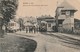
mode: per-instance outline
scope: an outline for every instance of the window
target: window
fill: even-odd
[[[45,26],[46,24],[45,23],[41,23],[41,26]]]
[[[10,23],[9,26],[15,26],[15,23]]]
[[[70,16],[74,16],[74,12],[72,12],[71,11]]]
[[[51,24],[48,24],[48,27],[51,27]]]
[[[65,11],[61,11],[61,14],[64,15],[67,13]]]
[[[14,23],[11,23],[11,26],[14,26]]]
[[[66,11],[66,15],[70,15],[70,11]]]

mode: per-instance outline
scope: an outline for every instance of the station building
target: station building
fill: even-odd
[[[72,30],[74,29],[74,14],[78,10],[76,9],[66,1],[62,2],[57,8],[56,11],[55,19],[56,19],[56,26],[58,28],[58,31],[59,29],[61,30],[63,28],[63,29]],[[60,29],[61,28],[61,29]]]

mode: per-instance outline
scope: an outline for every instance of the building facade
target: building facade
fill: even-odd
[[[56,10],[56,17],[55,15],[56,23],[56,27],[59,29],[61,27],[64,29],[69,30],[73,30],[74,28],[74,14],[77,10],[66,1],[63,1],[65,2],[61,2],[63,3],[59,5]]]

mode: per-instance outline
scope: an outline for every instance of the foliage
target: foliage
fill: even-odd
[[[17,0],[2,0],[1,3],[1,13],[3,17],[4,21],[9,22],[11,18],[12,19],[13,19],[16,13],[17,7],[18,5]]]
[[[22,18],[20,18],[19,17],[18,22],[20,25],[20,27],[23,26],[23,22],[24,22]]]
[[[18,22],[20,26],[20,30],[23,29],[24,29],[24,21],[21,17],[20,19],[19,17]]]
[[[32,24],[33,24],[37,23],[37,19],[36,18],[31,16],[32,17],[26,17],[22,20],[24,20],[24,24],[28,22]]]

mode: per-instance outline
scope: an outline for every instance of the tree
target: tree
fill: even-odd
[[[20,19],[19,17],[18,22],[20,26],[20,30],[24,29],[24,21],[21,17]]]
[[[15,17],[17,8],[18,6],[18,0],[1,0],[0,3],[1,1],[0,7],[1,5],[0,11],[3,18],[2,17],[2,21],[0,21],[2,23],[4,24],[1,26],[2,27],[5,23],[7,25],[11,18],[12,19]],[[3,28],[0,29],[1,30]]]
[[[31,16],[31,17],[28,18],[28,20],[31,24],[35,24],[37,21],[37,19],[36,18]]]
[[[4,21],[9,22],[11,18],[12,19],[13,19],[16,13],[17,8],[18,4],[17,5],[17,0],[16,1],[14,0],[2,0],[1,3],[1,13],[3,17]]]

